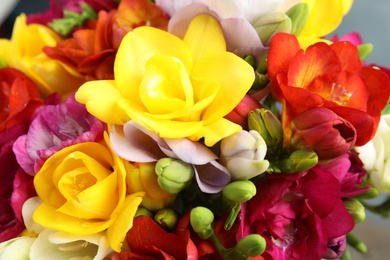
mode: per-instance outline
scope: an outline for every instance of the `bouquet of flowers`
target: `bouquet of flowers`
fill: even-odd
[[[387,109],[390,92],[389,69],[363,62],[373,49],[355,32],[342,37],[331,35],[351,8],[352,0],[223,0],[50,0],[50,9],[42,13],[17,16],[10,39],[0,39],[0,181],[0,259],[311,259],[349,259],[348,248],[353,247],[363,253],[367,250],[363,242],[351,232],[354,226],[365,219],[365,209],[389,216],[389,199],[380,205],[372,205],[366,200],[390,191],[390,149],[390,119]]]

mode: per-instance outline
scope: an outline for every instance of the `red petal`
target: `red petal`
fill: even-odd
[[[143,216],[141,216],[134,219],[133,227],[129,230],[127,242],[128,240],[129,247],[132,251],[136,253],[155,252],[157,249],[177,259],[187,259],[187,247],[188,241],[183,241],[180,237],[175,234],[166,232],[157,225],[153,219]]]
[[[359,57],[357,47],[351,43],[349,42],[343,41],[345,42],[338,42],[331,45],[330,46],[335,52],[337,55],[341,63],[342,67],[342,69],[351,72],[355,73],[359,71],[362,65]]]
[[[278,82],[276,77],[280,74],[287,74],[290,64],[295,55],[300,49],[299,44],[295,36],[290,34],[281,33],[274,35],[271,41],[268,56],[268,76],[274,88],[274,92],[279,98],[281,95]],[[284,82],[285,84],[288,82]]]

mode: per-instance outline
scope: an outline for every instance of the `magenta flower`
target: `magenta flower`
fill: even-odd
[[[339,157],[332,161],[325,164],[320,165],[316,166],[331,173],[339,180],[341,189],[341,198],[349,197],[358,195],[363,193],[367,191],[370,187],[368,186],[364,187],[360,187],[365,176],[367,172],[364,168],[362,162],[359,158],[355,152],[349,152]]]
[[[241,212],[241,222],[237,239],[251,233],[261,234],[267,241],[267,247],[265,252],[262,256],[266,259],[321,259],[325,254],[329,244],[332,240],[348,233],[354,226],[354,221],[344,206],[340,197],[340,185],[338,180],[330,173],[317,167],[315,167],[306,172],[291,174],[270,174],[256,183],[257,193],[247,204]]]
[[[102,140],[103,133],[106,128],[105,124],[87,112],[85,106],[75,101],[74,95],[70,95],[64,103],[60,103],[56,105],[52,104],[40,107],[36,112],[36,115],[30,126],[27,134],[19,137],[14,144],[13,149],[19,164],[28,174],[33,175],[37,173],[47,158],[56,152],[65,147],[82,142],[92,142]]]
[[[173,139],[167,138],[161,138],[155,133],[146,129],[130,120],[123,127],[123,135],[121,131],[113,127],[110,138],[112,149],[122,158],[132,162],[155,162],[164,157],[168,157],[181,160],[186,163],[193,165],[196,179],[200,189],[206,193],[216,193],[222,190],[223,187],[230,182],[231,177],[227,169],[217,162],[218,157],[206,146],[198,142],[194,142],[186,138],[177,138]]]
[[[18,124],[0,133],[0,178],[1,182],[0,189],[0,242],[2,242],[17,237],[25,228],[21,212],[23,204],[28,198],[36,195],[33,184],[32,177],[26,174],[19,166],[12,150],[12,146],[17,137],[26,132],[26,128],[24,124]]]

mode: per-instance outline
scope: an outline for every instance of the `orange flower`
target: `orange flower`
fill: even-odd
[[[268,59],[268,75],[272,83],[275,95],[285,104],[282,118],[286,135],[286,140],[289,140],[290,121],[301,113],[311,108],[319,107],[328,108],[341,117],[347,120],[355,127],[357,134],[356,146],[363,145],[371,139],[378,125],[381,111],[388,102],[390,91],[390,82],[388,76],[381,70],[372,66],[363,66],[359,58],[357,47],[348,42],[339,42],[329,45],[320,42],[310,46],[305,52],[301,49],[295,36],[288,34],[278,34],[272,39]]]
[[[83,28],[78,30],[73,33],[73,38],[66,39],[60,42],[54,47],[46,47],[44,50],[46,54],[52,58],[57,59],[72,67],[85,76],[87,80],[102,79],[113,79],[113,66],[117,50],[121,41],[125,34],[137,27],[147,25],[166,30],[168,22],[168,16],[156,5],[145,0],[122,0],[117,10],[111,10],[110,12],[102,11],[98,12],[98,21],[91,21]]]

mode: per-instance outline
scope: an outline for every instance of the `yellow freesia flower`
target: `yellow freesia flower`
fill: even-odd
[[[302,2],[307,3],[310,8],[310,13],[307,22],[304,27],[302,31],[298,36],[298,38],[301,48],[305,49],[309,46],[315,43],[320,41],[330,43],[330,41],[322,38],[335,30],[339,26],[342,21],[343,17],[348,13],[353,3],[353,0],[302,0]]]
[[[213,17],[206,14],[200,14],[193,19],[183,39],[177,37],[165,31],[150,27],[140,27],[127,34],[122,41],[117,54],[114,68],[115,80],[90,81],[84,84],[76,93],[76,99],[87,106],[88,111],[103,121],[112,124],[122,125],[128,121],[132,120],[150,130],[157,132],[163,138],[187,138],[196,141],[204,136],[206,145],[211,146],[223,138],[241,130],[241,127],[223,118],[227,114],[234,109],[250,88],[254,79],[253,68],[240,58],[232,53],[226,51],[226,44],[219,22]]]
[[[72,69],[59,61],[49,58],[43,51],[44,46],[55,46],[61,39],[56,33],[49,28],[45,26],[37,24],[26,25],[26,15],[22,14],[16,18],[11,39],[0,39],[0,57],[3,57],[8,66],[20,70],[36,83],[43,95],[47,96],[52,93],[57,92],[64,96],[76,90],[85,81],[82,76]]]
[[[94,234],[105,231],[110,245],[115,251],[119,252],[126,234],[132,225],[133,219],[138,207],[142,200],[143,192],[128,194],[126,190],[126,171],[123,160],[114,154],[107,145],[93,142],[86,142],[67,147],[57,152],[48,159],[34,178],[34,185],[38,195],[43,201],[34,212],[33,217],[34,221],[48,229],[79,235]]]

